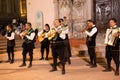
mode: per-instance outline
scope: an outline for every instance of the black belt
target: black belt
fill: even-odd
[[[63,41],[54,41],[51,43],[61,43],[65,41]]]

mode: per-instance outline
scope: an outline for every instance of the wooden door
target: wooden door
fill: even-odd
[[[94,11],[95,13],[94,18],[96,22],[96,24],[98,28],[100,31],[104,31],[108,26],[108,20],[111,18],[116,18],[118,22],[119,27],[120,25],[120,0],[94,0],[94,5],[95,3],[94,7]]]

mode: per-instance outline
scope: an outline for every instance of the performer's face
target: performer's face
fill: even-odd
[[[110,20],[109,23],[110,27],[114,27],[116,24],[117,23],[112,20]]]
[[[45,31],[49,30],[49,27],[48,26],[44,26],[44,30],[47,30]]]
[[[93,26],[93,23],[88,21],[87,24],[90,28],[91,27]]]
[[[7,26],[6,29],[7,31],[11,31],[11,30],[10,26]]]
[[[61,25],[59,21],[57,20],[54,21],[54,26],[57,27]]]
[[[30,28],[29,24],[26,24],[25,26],[26,30],[29,30],[31,27]]]

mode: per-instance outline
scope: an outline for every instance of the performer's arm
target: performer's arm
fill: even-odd
[[[60,38],[65,39],[66,37],[66,32],[64,31],[63,30],[60,34]]]
[[[38,36],[39,36],[43,33],[43,29],[42,31],[38,32]]]
[[[35,33],[31,33],[31,35],[30,36],[26,35],[26,38],[30,39],[28,40],[33,40],[35,36]]]
[[[86,34],[91,37],[92,36],[97,32],[97,28],[93,28],[91,32],[85,31]]]
[[[12,40],[15,38],[15,34],[16,33],[12,32],[10,37],[6,36],[7,39]]]

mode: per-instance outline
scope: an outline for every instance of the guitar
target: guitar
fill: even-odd
[[[47,32],[43,33],[39,36],[38,37],[39,42],[42,42],[45,38],[46,33]]]
[[[56,35],[56,31],[53,29],[51,30],[50,30],[48,35],[51,35],[48,37],[48,41],[49,40],[53,39]]]

